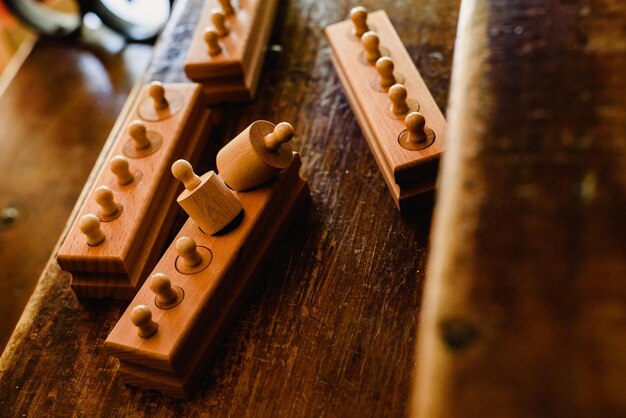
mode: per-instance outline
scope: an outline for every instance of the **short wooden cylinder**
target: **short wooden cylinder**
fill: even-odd
[[[270,122],[261,120],[253,123],[219,151],[216,159],[216,163],[219,175],[229,187],[236,191],[244,191],[253,189],[266,183],[276,177],[282,170],[290,165],[293,158],[293,152],[289,142],[281,144],[280,149],[273,151],[267,148],[264,141],[265,136],[273,132],[275,125]]]
[[[213,171],[210,171],[201,177],[201,183],[191,191],[185,190],[181,193],[177,200],[180,205],[196,223],[204,233],[211,235],[220,231],[236,218],[243,209],[242,205],[233,193],[226,185],[222,179]]]

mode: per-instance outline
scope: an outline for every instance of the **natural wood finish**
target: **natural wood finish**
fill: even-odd
[[[351,32],[353,34],[357,37],[361,38],[365,33],[369,31],[369,27],[367,24],[367,17],[368,13],[366,8],[362,6],[357,6],[352,8],[350,12],[350,18],[352,22],[353,26]]]
[[[293,127],[289,124],[284,122],[277,125],[267,121],[262,120],[254,122],[218,152],[216,159],[216,165],[220,176],[230,188],[236,191],[244,191],[252,189],[261,185],[276,177],[280,172],[291,164],[293,157],[292,148],[290,142],[294,134]]]
[[[153,291],[146,285],[140,290],[105,342],[105,347],[121,361],[120,373],[130,384],[147,389],[154,389],[174,397],[188,397],[195,388],[201,368],[218,345],[232,318],[240,310],[244,295],[253,283],[251,279],[257,269],[269,255],[287,225],[301,205],[306,194],[306,183],[299,177],[300,159],[295,157],[290,165],[274,182],[253,191],[236,193],[237,198],[243,205],[245,214],[240,224],[218,236],[211,236],[202,232],[193,218],[189,219],[178,234],[176,243],[169,248],[154,269],[154,274],[163,273],[184,292],[184,298],[175,309],[159,310]],[[208,249],[212,254],[211,263],[203,269],[192,274],[183,274],[178,267],[177,259],[185,253],[179,245],[184,239],[194,244],[190,250],[197,254],[195,245]],[[153,310],[155,320],[159,325],[155,333],[145,310]],[[139,335],[133,332],[132,325],[139,326]],[[136,309],[141,313],[140,321],[136,320]],[[149,308],[136,308],[144,305]]]
[[[210,112],[201,108],[200,86],[191,84],[170,84],[165,86],[165,98],[181,96],[185,104],[181,110],[170,109],[168,104],[162,105],[164,99],[160,91],[155,94],[155,87],[145,87],[128,113],[122,116],[126,121],[121,132],[115,139],[112,155],[125,155],[129,160],[130,170],[136,172],[133,182],[120,186],[118,176],[106,167],[97,175],[94,186],[80,212],[82,221],[87,214],[98,214],[101,222],[97,229],[93,221],[85,221],[84,227],[93,232],[86,240],[83,234],[83,224],[74,223],[57,257],[58,264],[65,270],[74,273],[75,291],[79,297],[132,297],[132,289],[136,290],[142,285],[163,247],[162,239],[170,228],[174,219],[174,198],[179,187],[178,183],[170,174],[170,165],[176,158],[196,156],[210,127]],[[107,185],[114,190],[121,213],[116,216],[105,213],[99,203],[100,185]],[[159,115],[160,121],[141,121],[141,110],[154,106],[155,115]],[[106,280],[108,274],[112,274],[112,285],[103,287],[101,283]],[[101,228],[105,239],[98,232]],[[85,290],[93,285],[93,291]],[[157,86],[156,90],[161,90],[163,86]]]
[[[220,5],[222,10],[225,15],[231,15],[235,13],[235,10],[232,4],[231,0],[217,0]]]
[[[123,156],[120,155],[112,157],[110,161],[109,166],[110,171],[117,177],[117,185],[124,186],[129,184],[135,180],[135,176],[130,170],[130,164],[127,158]]]
[[[192,187],[185,181],[186,189],[177,197],[177,202],[206,234],[212,235],[222,230],[236,218],[242,212],[242,205],[220,177],[214,171],[210,171],[197,179],[198,183],[194,182]],[[172,169],[176,177],[183,181],[189,172],[193,175],[192,165],[183,165],[176,162]]]
[[[152,320],[152,312],[147,306],[143,305],[137,305],[131,312],[130,317],[131,321],[137,328],[137,336],[141,338],[150,338],[157,332],[158,328],[158,324]]]
[[[289,0],[281,3],[256,102],[223,110],[220,124],[214,127],[197,169],[202,173],[213,169],[217,150],[257,119],[292,122],[297,131],[292,146],[302,154],[302,172],[311,188],[311,199],[282,239],[244,307],[216,351],[215,358],[198,371],[203,375],[192,399],[182,401],[124,385],[118,374],[118,363],[104,352],[103,341],[124,311],[127,304],[98,301],[77,301],[69,286],[69,277],[51,260],[20,323],[0,361],[0,405],[7,416],[123,416],[144,415],[154,417],[190,416],[274,418],[323,416],[352,417],[404,417],[409,396],[414,347],[431,212],[426,205],[418,214],[400,217],[349,106],[330,60],[330,50],[322,35],[323,26],[347,18],[352,0]],[[442,110],[446,105],[458,0],[417,0],[413,2],[378,0],[364,3],[367,7],[384,7]],[[172,19],[155,50],[147,78],[172,82],[185,81],[181,64],[203,1],[197,0],[176,0]],[[105,98],[98,102],[108,109]],[[102,158],[98,168],[110,160]]]
[[[412,416],[418,418],[461,417],[626,417],[626,237],[626,100],[626,5],[622,0],[580,2],[463,0],[457,40],[449,112],[449,140],[443,167],[421,320]]]
[[[206,0],[199,16],[184,66],[186,75],[192,80],[202,84],[204,93],[209,104],[224,102],[247,102],[255,97],[264,56],[276,13],[278,0],[249,0],[240,3],[232,14],[225,9],[225,23],[228,33],[221,36],[212,24],[212,11],[218,5],[216,0]]]
[[[180,303],[184,297],[184,293],[180,287],[176,286],[172,286],[171,281],[168,276],[162,273],[156,273],[151,276],[149,284],[150,288],[155,294],[155,302],[156,306],[162,309],[168,309],[172,308]]]
[[[0,352],[4,348],[60,236],[101,149],[135,81],[144,72],[151,54],[151,46],[134,44],[113,52],[101,50],[92,45],[51,43],[29,39],[18,52],[18,58],[0,75],[0,168],[2,172],[0,183],[0,266]],[[7,219],[1,211],[5,208],[14,208],[16,217]],[[72,92],[66,95],[59,92]]]
[[[385,92],[380,86],[379,77],[374,64],[381,54],[371,55],[371,63],[367,62],[364,48],[359,44],[359,40],[352,32],[352,22],[349,20],[334,24],[324,30],[333,50],[332,59],[355,115],[386,182],[399,209],[404,210],[414,205],[419,200],[419,195],[434,188],[437,174],[439,159],[445,147],[446,122],[440,110],[384,11],[368,13],[367,24],[377,31],[364,34],[361,40],[378,52],[378,38],[381,44],[381,50],[387,51],[393,60],[396,72],[402,76],[404,85],[409,95],[408,101],[418,102],[420,112],[425,116],[428,127],[434,131],[436,138],[433,144],[418,151],[406,149],[400,145],[399,138],[405,127],[403,123],[404,115],[409,111],[418,110],[414,104],[407,104],[399,91],[402,87],[391,88],[389,92],[395,98],[394,106]],[[396,106],[404,104],[402,109]]]
[[[106,240],[106,236],[102,230],[100,221],[96,215],[90,214],[86,214],[81,217],[79,223],[79,229],[85,236],[85,240],[87,244],[91,247],[95,247],[101,244]]]
[[[225,36],[230,32],[226,26],[225,21],[225,15],[224,11],[217,9],[212,9],[211,12],[210,20],[212,24],[214,30],[220,38],[221,37]]]

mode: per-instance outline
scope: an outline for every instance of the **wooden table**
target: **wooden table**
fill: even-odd
[[[69,279],[51,258],[0,362],[0,410],[10,416],[69,416],[193,416],[204,412],[216,416],[355,416],[402,416],[408,407],[417,323],[432,209],[427,205],[404,219],[399,215],[347,103],[330,60],[330,50],[322,35],[322,27],[347,17],[351,1],[290,0],[282,2],[262,76],[258,100],[250,105],[224,107],[222,122],[212,133],[201,170],[210,168],[221,145],[256,119],[292,122],[298,134],[295,144],[303,159],[303,174],[310,180],[311,200],[294,225],[206,375],[194,399],[184,402],[124,386],[116,375],[117,362],[103,353],[102,343],[124,309],[124,304],[107,301],[79,302],[69,288]],[[371,10],[385,8],[441,108],[445,110],[459,0],[421,0],[403,3],[379,0],[362,2]],[[201,0],[178,0],[174,18],[157,49],[147,80],[182,81],[181,65]]]
[[[138,44],[128,46],[120,51],[108,51],[98,46],[85,43],[68,46],[58,43],[39,41],[21,63],[13,62],[20,67],[12,78],[10,73],[4,73],[0,82],[0,90],[7,84],[0,98],[0,208],[7,208],[5,221],[0,220],[0,340],[0,352],[4,348],[43,270],[73,208],[92,167],[135,81],[144,72],[151,55],[151,46]]]

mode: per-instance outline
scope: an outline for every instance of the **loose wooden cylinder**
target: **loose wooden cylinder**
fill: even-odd
[[[212,170],[200,177],[202,182],[192,190],[184,190],[179,196],[177,201],[189,216],[196,222],[203,232],[210,235],[217,233],[225,227],[237,217],[243,208],[241,204],[237,198],[220,177]]]
[[[232,190],[239,191],[246,191],[257,187],[276,177],[284,168],[288,167],[293,158],[293,152],[289,142],[285,142],[275,151],[268,149],[264,141],[265,136],[273,132],[276,125],[268,121],[260,120],[253,123],[219,151],[216,159],[216,163],[219,175]]]

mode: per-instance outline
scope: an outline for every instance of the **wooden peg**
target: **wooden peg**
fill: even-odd
[[[120,204],[115,201],[113,191],[108,187],[103,185],[99,187],[95,190],[95,199],[101,209],[101,214],[105,219],[108,218],[115,217],[122,209]]]
[[[79,224],[79,228],[82,233],[86,236],[88,246],[96,246],[104,242],[106,237],[100,226],[100,221],[98,217],[92,214],[87,214],[80,218]]]
[[[139,120],[135,120],[130,124],[129,129],[129,134],[133,140],[137,150],[142,150],[148,148],[151,144],[149,137],[148,139],[147,130],[145,124]]]
[[[183,187],[169,172],[172,162],[179,158],[194,158],[200,154],[206,137],[214,125],[212,121],[213,111],[204,106],[201,86],[190,83],[165,84],[169,106],[163,110],[157,110],[149,93],[150,84],[143,86],[136,96],[131,97],[119,119],[111,139],[110,154],[102,167],[93,173],[93,185],[86,192],[87,198],[79,210],[78,215],[57,255],[58,264],[64,270],[72,274],[72,288],[78,297],[97,298],[131,299],[149,277],[149,273],[160,256],[164,240],[175,221],[172,205]],[[87,245],[85,235],[79,228],[80,217],[90,212],[98,217],[103,232],[93,232],[96,236],[88,240],[93,245],[106,238],[97,248]],[[138,151],[128,129],[135,118],[145,123],[150,146]],[[103,184],[113,190],[114,202],[109,190],[95,190]],[[117,205],[121,208],[112,216],[105,216],[114,212]],[[85,228],[89,231],[90,226],[87,221]],[[127,326],[133,328],[127,317]],[[134,337],[134,329],[129,333]]]
[[[187,190],[191,191],[201,184],[201,178],[194,173],[193,168],[189,162],[185,160],[178,160],[173,163],[171,170],[173,175],[182,182]]]
[[[218,41],[219,36],[214,28],[209,28],[205,31],[204,38],[205,41],[208,46],[208,52],[210,56],[216,56],[218,55],[223,51]]]
[[[182,159],[172,164],[172,173],[176,178],[184,183],[186,189],[180,195],[177,200],[181,206],[196,223],[204,233],[211,235],[220,231],[235,219],[244,210],[238,199],[215,172],[211,171],[199,177],[194,173],[190,164]]]
[[[281,145],[289,141],[293,138],[294,134],[294,130],[291,124],[286,122],[282,122],[277,124],[273,131],[265,136],[263,138],[265,145],[269,150],[273,152],[277,152]]]
[[[175,246],[177,251],[179,255],[183,260],[183,264],[187,267],[196,267],[202,263],[202,255],[198,251],[196,242],[192,238],[186,237],[180,237],[176,242]]]
[[[158,81],[151,82],[149,89],[149,94],[153,100],[155,109],[160,110],[166,109],[169,105],[169,103],[165,96],[165,89],[162,83]]]
[[[235,12],[234,8],[233,8],[230,0],[218,0],[221,6],[222,10],[225,15],[230,15],[235,13]]]
[[[293,127],[285,122],[275,125],[267,121],[256,121],[247,128],[220,150],[216,159],[216,163],[219,174],[230,188],[237,191],[243,191],[252,189],[261,185],[276,177],[280,172],[290,164],[293,158],[293,154],[290,142],[294,134]]]
[[[406,89],[403,85],[399,84],[395,84],[390,87],[388,92],[389,98],[392,103],[392,112],[396,115],[404,115],[409,111],[409,107],[407,101],[408,94]]]
[[[408,132],[409,141],[413,143],[424,143],[427,139],[427,134],[425,131],[425,118],[421,113],[417,112],[410,112],[406,117],[404,121],[406,127]]]
[[[367,10],[362,6],[358,6],[351,9],[350,13],[350,17],[353,24],[352,33],[356,36],[360,38],[364,35],[363,34],[369,31],[369,28],[367,24]]]
[[[396,79],[394,75],[394,65],[393,60],[389,57],[380,57],[376,62],[376,68],[379,75],[380,85],[385,89],[389,88],[396,83]]]
[[[145,305],[139,305],[132,309],[130,318],[132,323],[138,328],[138,335],[142,338],[148,338],[152,336],[157,332],[158,326],[156,322],[152,320],[152,313],[150,309]]]
[[[296,214],[308,195],[306,183],[299,175],[301,164],[299,156],[295,154],[291,165],[272,183],[254,192],[238,194],[245,208],[245,217],[237,228],[215,238],[200,232],[192,219],[188,219],[149,276],[149,281],[138,293],[128,309],[106,339],[105,346],[108,352],[121,360],[121,368],[128,361],[129,368],[124,370],[123,378],[129,383],[147,389],[156,389],[164,394],[177,397],[187,397],[201,378],[192,370],[200,371],[220,343],[243,304],[243,296],[255,288],[259,269],[273,258],[273,254],[288,230],[287,226],[294,222],[292,214]],[[155,339],[143,340],[135,336],[135,330],[130,321],[132,308],[143,303],[152,309],[159,326]],[[192,268],[185,266],[180,244],[182,239],[196,241],[191,245],[202,255],[202,263]],[[177,301],[168,305],[161,304],[159,295],[167,291],[163,301],[175,299],[169,287],[179,293],[180,306]],[[171,281],[159,273],[169,275]]]
[[[219,37],[223,37],[227,35],[229,31],[225,23],[225,14],[219,9],[212,9],[210,19],[212,24],[215,31]]]
[[[117,183],[120,185],[128,185],[134,181],[134,175],[130,172],[128,159],[125,157],[119,155],[112,158],[110,162],[110,168],[111,172],[115,175],[117,179]]]
[[[373,31],[369,31],[362,35],[361,40],[365,50],[365,54],[367,61],[373,64],[381,57],[380,47],[379,49],[380,41],[378,35]]]
[[[156,302],[158,307],[170,307],[178,301],[179,297],[179,293],[172,286],[170,278],[163,273],[157,273],[151,276],[149,285],[151,290],[156,294]]]

